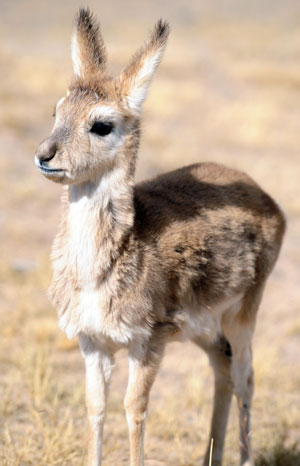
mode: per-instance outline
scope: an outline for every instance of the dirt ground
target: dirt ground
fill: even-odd
[[[143,40],[149,29],[160,16],[170,20],[172,32],[163,62],[155,78],[144,110],[143,137],[138,164],[137,179],[198,161],[216,161],[246,171],[279,202],[287,217],[288,228],[280,258],[267,286],[259,314],[254,344],[254,366],[256,377],[252,431],[257,466],[300,466],[300,404],[299,398],[300,376],[299,352],[300,334],[300,1],[196,0],[103,2],[92,0],[88,3],[100,19],[107,45],[112,72],[118,72]],[[86,417],[84,403],[84,369],[76,341],[68,341],[58,329],[56,313],[47,300],[46,291],[51,275],[48,256],[59,218],[60,188],[43,178],[34,167],[33,158],[37,144],[51,131],[53,106],[64,93],[71,75],[70,40],[73,17],[81,1],[56,1],[19,0],[14,2],[0,0],[0,248],[0,464],[4,466],[21,465],[84,465],[86,451]],[[212,400],[212,375],[205,356],[195,346],[175,344],[170,345],[151,394],[146,437],[146,465],[197,466],[201,464],[208,434]],[[123,405],[127,373],[126,352],[121,352],[118,357],[112,383],[104,440],[104,466],[128,464],[128,441]],[[226,443],[225,465],[238,465],[237,415],[233,404]]]

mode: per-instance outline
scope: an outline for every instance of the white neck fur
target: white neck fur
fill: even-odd
[[[77,279],[82,286],[93,283],[110,267],[111,263],[119,248],[123,235],[133,224],[133,212],[132,189],[131,183],[126,179],[127,175],[126,171],[120,167],[116,167],[115,169],[92,181],[70,186],[69,191],[69,211],[68,215],[70,263]]]

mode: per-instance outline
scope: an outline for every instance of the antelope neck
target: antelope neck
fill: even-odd
[[[134,222],[133,191],[132,182],[128,181],[127,171],[120,168],[115,169],[91,181],[69,186],[69,211],[68,215],[69,243],[69,249],[75,273],[79,282],[83,285],[94,281],[105,275],[119,255],[124,241],[132,227]]]

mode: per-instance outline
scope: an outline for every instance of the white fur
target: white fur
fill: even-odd
[[[67,98],[63,96],[61,99],[60,98],[56,105],[56,109],[58,109],[65,100]]]
[[[240,309],[242,295],[240,294],[226,299],[212,307],[205,306],[195,309],[188,309],[186,315],[187,316],[186,323],[180,336],[178,337],[182,340],[200,338],[206,343],[212,343],[216,341],[218,336],[223,333],[221,322],[224,312],[230,309],[230,312],[234,314],[236,310]]]
[[[113,293],[108,284],[104,284],[97,289],[94,287],[87,287],[80,292],[80,299],[78,307],[74,310],[75,316],[73,315],[72,319],[67,322],[64,314],[60,320],[59,325],[65,332],[68,338],[72,338],[81,333],[91,336],[96,341],[100,344],[109,341],[115,348],[128,347],[130,342],[139,340],[141,336],[147,339],[149,331],[143,327],[135,326],[127,326],[123,321],[117,321],[107,313],[108,307],[108,298]],[[126,309],[122,309],[122,313],[126,314]]]
[[[40,163],[38,158],[35,154],[34,162],[35,160],[35,164],[38,168],[39,167]]]
[[[116,210],[118,209],[118,201],[128,194],[122,181],[125,175],[121,168],[117,169],[101,177],[96,188],[90,196],[91,186],[87,183],[82,186],[74,185],[70,187],[70,207],[68,216],[69,234],[69,241],[66,247],[70,265],[75,268],[81,288],[78,306],[74,309],[68,309],[61,317],[59,321],[60,328],[67,334],[68,338],[72,338],[82,332],[95,337],[100,341],[108,338],[118,346],[127,346],[129,342],[137,338],[141,335],[147,337],[147,330],[142,327],[129,327],[123,322],[117,322],[111,319],[108,312],[110,298],[115,291],[109,281],[103,281],[100,287],[97,279],[101,274],[101,268],[95,271],[94,265],[96,257],[100,256],[101,264],[105,267],[110,261],[109,251],[102,248],[99,252],[96,248],[94,233],[95,223],[97,227],[100,221],[99,216],[100,209],[106,209],[109,202],[113,200]],[[123,213],[121,209],[118,213],[120,222],[127,221],[128,212],[122,219]],[[122,308],[122,312],[127,313]]]
[[[95,346],[91,339],[81,334],[79,339],[81,351],[85,361],[86,371],[86,397],[88,408],[88,415],[90,428],[93,438],[93,445],[95,449],[94,454],[95,464],[99,465],[101,461],[103,424],[105,419],[108,389],[112,371],[114,364],[114,360],[110,353]]]
[[[77,270],[79,281],[83,284],[89,284],[93,278],[91,275],[96,254],[93,226],[97,220],[98,214],[97,209],[91,206],[88,197],[83,197],[76,202],[71,202],[68,218],[68,222],[70,230],[69,243],[69,249],[73,253],[69,255],[71,261]]]
[[[130,93],[127,97],[127,104],[131,111],[135,114],[139,114],[141,109],[142,104],[146,98],[151,81],[154,73],[160,61],[162,55],[163,49],[161,49],[153,55],[145,58],[142,66],[137,75],[134,79],[132,87]]]
[[[115,349],[128,346],[132,341],[139,341],[141,336],[146,340],[150,331],[142,326],[127,326],[123,321],[117,321],[107,313],[108,307],[108,302],[109,298],[113,292],[107,283],[102,285],[96,289],[96,282],[93,286],[86,286],[80,293],[80,297],[78,307],[74,310],[71,320],[67,314],[63,314],[59,321],[59,326],[66,334],[68,338],[73,338],[82,333],[91,337],[97,342],[102,345],[106,342],[113,345]],[[126,315],[126,309],[120,310]]]
[[[88,119],[93,122],[98,120],[102,120],[106,121],[107,120],[112,121],[116,121],[120,119],[120,112],[116,109],[114,107],[105,105],[95,107],[90,111]]]
[[[72,52],[72,58],[74,73],[77,77],[81,77],[83,66],[77,38],[77,34],[75,31],[72,36],[71,50]]]
[[[63,119],[61,114],[58,111],[61,106],[65,100],[67,98],[64,96],[57,102],[55,110],[55,121],[54,126],[52,130],[52,134],[59,126],[63,126],[65,124],[65,120]]]
[[[122,198],[126,193],[126,187],[122,181],[125,175],[123,168],[116,168],[115,170],[105,173],[93,182],[70,186],[70,207],[68,217],[68,221],[70,234],[69,241],[69,249],[72,253],[71,261],[76,261],[79,275],[79,282],[90,284],[96,277],[91,275],[93,269],[97,251],[95,249],[95,224],[98,229],[100,225],[100,210],[105,211],[110,201],[115,202],[118,206],[118,200]]]

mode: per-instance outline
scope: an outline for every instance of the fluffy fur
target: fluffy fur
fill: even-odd
[[[99,27],[89,11],[81,10],[75,22],[73,57],[76,76],[65,98],[60,100],[56,110],[56,121],[53,132],[39,147],[36,154],[36,164],[48,179],[65,184],[62,202],[62,220],[53,247],[53,279],[49,294],[58,311],[60,326],[69,337],[78,336],[86,365],[87,403],[89,419],[89,466],[101,464],[101,441],[109,381],[116,351],[123,346],[129,349],[130,373],[125,402],[129,430],[131,466],[143,466],[143,436],[149,392],[168,341],[190,339],[207,352],[215,374],[215,393],[211,435],[214,439],[213,466],[221,464],[226,425],[232,393],[237,397],[240,416],[241,465],[253,465],[250,434],[250,409],[253,390],[253,373],[251,363],[251,342],[258,308],[266,281],[278,257],[285,226],[283,215],[274,201],[246,174],[212,163],[197,164],[174,171],[137,185],[133,182],[140,134],[139,113],[154,72],[163,53],[169,30],[167,23],[158,22],[148,41],[116,79],[105,74],[105,53]],[[103,137],[91,131],[95,122],[111,124],[111,132]],[[208,451],[204,463],[209,464]]]

